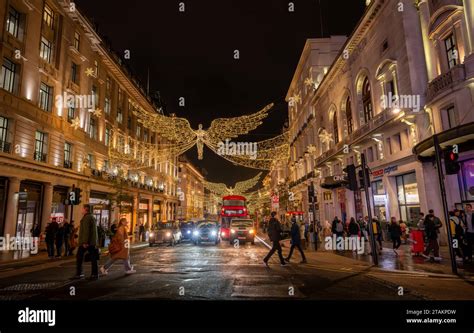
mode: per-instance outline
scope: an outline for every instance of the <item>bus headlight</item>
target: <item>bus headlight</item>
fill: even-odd
[[[231,234],[235,234],[235,230],[233,229],[231,229]]]
[[[254,234],[255,232],[254,228],[253,230],[252,228],[250,231],[249,229],[249,234]]]
[[[166,237],[171,237],[171,233],[169,232],[167,232],[166,235]]]

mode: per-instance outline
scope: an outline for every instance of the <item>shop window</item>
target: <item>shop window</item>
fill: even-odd
[[[418,189],[415,172],[403,175],[396,177],[397,190],[400,215],[400,219],[407,222],[412,222],[416,221],[419,216],[420,211],[420,207]]]
[[[376,181],[372,182],[372,189],[374,205],[374,209],[375,215],[379,220],[379,221],[383,221],[387,219],[386,212],[386,195],[382,180],[378,180],[380,181]]]
[[[474,159],[470,159],[472,160],[463,161],[461,164],[462,168],[461,167],[462,173],[461,172],[462,177],[461,182],[463,185],[463,200],[469,202],[473,202],[474,200]]]

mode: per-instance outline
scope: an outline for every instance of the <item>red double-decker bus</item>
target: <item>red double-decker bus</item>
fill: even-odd
[[[222,206],[220,215],[221,229],[221,239],[229,239],[230,227],[230,223],[233,218],[249,218],[249,214],[248,210],[246,206],[246,198],[242,196],[236,195],[232,195],[223,197],[222,202]]]

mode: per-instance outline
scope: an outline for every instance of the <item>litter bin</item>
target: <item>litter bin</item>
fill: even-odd
[[[424,238],[423,231],[421,230],[413,230],[413,228],[410,232],[410,237],[412,245],[411,251],[417,256],[424,252]]]

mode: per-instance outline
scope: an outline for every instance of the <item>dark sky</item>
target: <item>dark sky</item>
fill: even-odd
[[[288,12],[288,0],[186,0],[184,13],[178,12],[179,0],[75,0],[84,14],[97,24],[100,34],[108,37],[114,50],[121,54],[127,49],[131,51],[131,58],[127,63],[145,84],[148,68],[150,72],[150,91],[159,91],[166,106],[166,111],[188,119],[195,129],[200,122],[207,128],[214,118],[235,116],[252,113],[272,102],[276,105],[264,124],[250,135],[238,140],[245,141],[259,141],[279,134],[288,114],[284,99],[305,43],[306,39],[321,37],[320,5],[318,0],[293,0],[295,12]],[[365,9],[365,0],[320,0],[323,20],[323,35],[349,35]],[[225,182],[229,185],[256,175],[260,171],[235,166],[206,149],[203,161],[197,161],[197,152],[194,148],[186,154],[195,165],[207,169],[209,181]],[[179,107],[178,99],[185,96],[186,107]],[[240,51],[240,60],[235,60],[233,56],[236,49]]]

